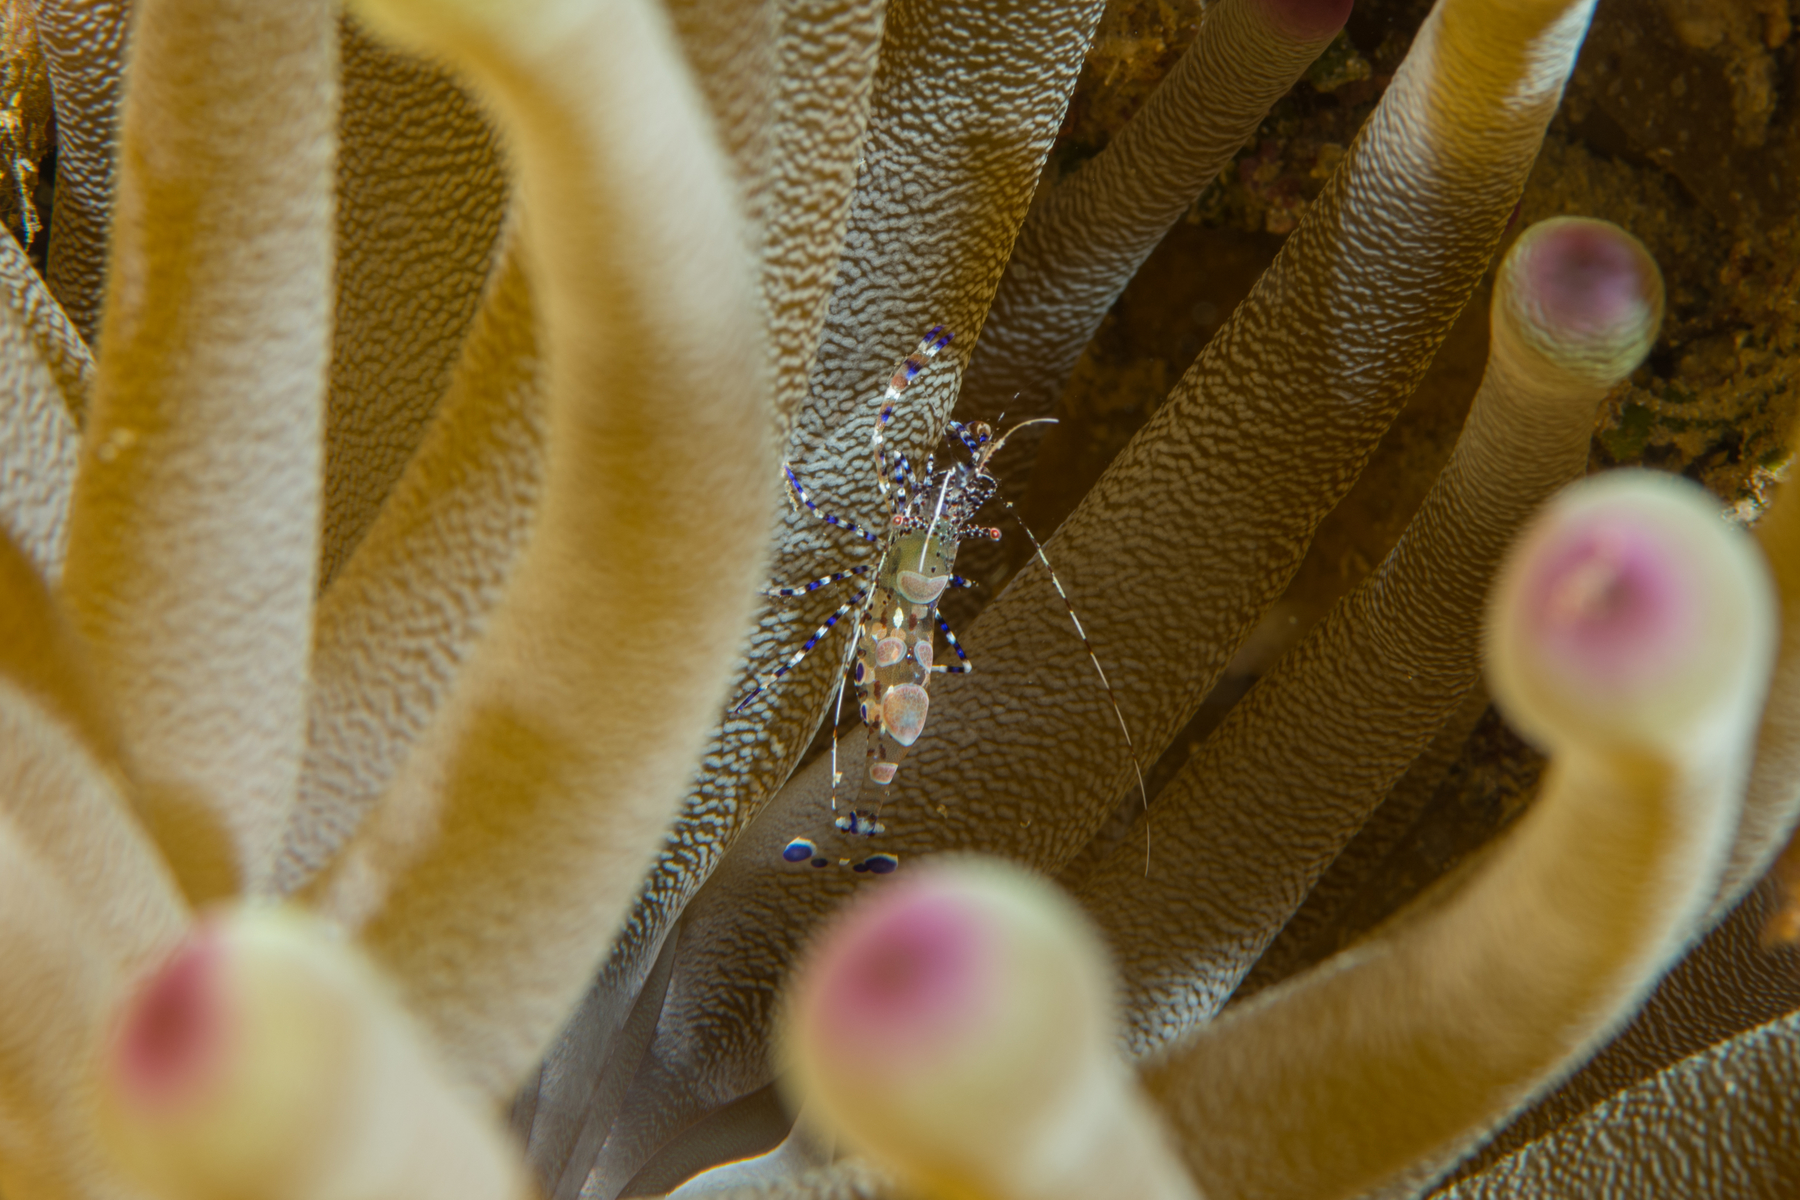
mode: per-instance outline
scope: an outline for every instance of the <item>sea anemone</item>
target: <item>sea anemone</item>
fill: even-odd
[[[801,945],[866,874],[785,863],[790,840],[833,837],[828,757],[794,775],[839,679],[830,641],[741,707],[728,701],[794,651],[822,614],[753,592],[838,571],[855,546],[801,511],[767,544],[783,457],[825,506],[862,522],[879,506],[868,450],[874,403],[898,353],[934,324],[958,336],[910,390],[889,437],[917,460],[961,397],[971,420],[1043,412],[1131,273],[1345,20],[1344,0],[1218,0],[1168,82],[1102,154],[1051,188],[1039,182],[1101,4],[651,4],[646,0],[368,0],[341,22],[327,4],[144,1],[125,7],[45,0],[39,22],[57,103],[58,185],[45,287],[11,246],[7,507],[11,804],[4,833],[18,974],[5,995],[27,1036],[5,1042],[0,1190],[115,1191],[115,1171],[170,1195],[515,1188],[487,1112],[507,1102],[543,1192],[611,1196],[711,1164],[744,1144],[742,1099],[769,1084],[776,999]],[[1068,870],[1186,721],[1298,566],[1315,527],[1347,490],[1497,253],[1593,8],[1587,0],[1441,0],[1372,116],[1270,270],[1047,549],[1111,684],[1101,686],[1042,562],[1023,572],[966,633],[974,675],[936,683],[927,727],[892,788],[882,848],[909,866],[940,850],[983,849],[1050,876]],[[1257,692],[1123,840],[1067,877],[1125,967],[1125,1051],[1163,1055],[1149,1079],[1206,1188],[1254,1194],[1254,1165],[1195,1160],[1193,1076],[1281,999],[1213,1018],[1306,894],[1470,691],[1485,578],[1532,505],[1577,470],[1592,408],[1653,339],[1661,297],[1640,247],[1602,226],[1564,223],[1528,232],[1496,313],[1496,359],[1456,458],[1393,557]],[[1369,1142],[1315,1189],[1431,1184],[1508,1112],[1591,1051],[1693,933],[1755,879],[1792,822],[1782,670],[1752,767],[1743,825],[1663,903],[1602,901],[1593,917],[1657,927],[1601,1004],[1498,1085],[1435,1057],[1419,1078],[1457,1092],[1438,1129]],[[1309,1088],[1306,1040],[1267,1037],[1288,1056],[1254,1085]],[[1330,1007],[1340,964],[1269,995]],[[804,1196],[861,1186],[853,1163],[794,1184]],[[1497,910],[1477,883],[1444,908],[1480,923]],[[1675,1154],[1683,1144],[1637,1122],[1633,1155]],[[364,1127],[318,1119],[323,1110],[389,1113]],[[1404,978],[1456,984],[1428,954]],[[338,1022],[295,1023],[290,991]],[[1545,1021],[1569,1015],[1546,984]],[[1220,799],[1211,778],[1254,784]]]

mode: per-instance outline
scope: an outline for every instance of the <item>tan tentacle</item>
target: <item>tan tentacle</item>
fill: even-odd
[[[106,697],[94,685],[82,643],[57,610],[46,587],[17,548],[0,535],[0,746],[0,805],[17,837],[29,845],[41,866],[55,873],[86,927],[86,937],[125,978],[162,956],[186,926],[187,908],[166,865],[131,810],[128,764]]]
[[[530,6],[394,1],[364,6],[384,26],[461,64],[500,112],[520,175],[524,246],[549,364],[549,462],[537,524],[501,608],[454,694],[364,830],[312,891],[322,909],[350,926],[390,972],[464,1078],[495,1101],[514,1089],[579,996],[663,836],[705,727],[719,708],[750,601],[764,568],[760,549],[776,474],[749,270],[724,166],[659,13],[641,1],[542,0]]]
[[[483,1106],[456,1090],[416,1028],[357,950],[321,922],[290,909],[248,904],[211,913],[155,972],[127,995],[90,1079],[99,1136],[128,1179],[162,1200],[327,1200],[377,1196],[405,1200],[524,1200],[529,1194],[514,1150]]]
[[[109,271],[104,341],[73,499],[63,593],[78,626],[92,643],[100,688],[114,699],[137,772],[140,809],[190,897],[266,887],[277,840],[291,805],[304,736],[305,687],[318,543],[320,452],[329,346],[336,35],[332,6],[322,0],[275,6],[241,0],[140,0],[134,11],[131,93],[122,118],[118,208]]]
[[[329,585],[367,532],[431,427],[433,414],[449,388],[498,257],[498,239],[507,200],[504,169],[489,121],[443,68],[387,49],[351,18],[340,23],[342,99],[336,201],[337,261],[334,294],[334,333],[326,429],[320,588]]]
[[[868,126],[886,0],[786,0],[779,4],[769,150],[771,164],[762,207],[762,281],[777,408],[779,444],[786,446],[795,416],[809,397],[809,384],[844,243],[860,152]]]
[[[75,420],[84,409],[92,375],[92,362],[80,337],[16,243],[9,238],[0,241],[0,442],[8,451],[0,464],[0,528],[25,552],[38,572],[53,584],[60,578],[66,548],[68,508],[75,474],[79,437]]]
[[[544,366],[518,237],[511,237],[466,345],[453,383],[426,438],[363,541],[322,597],[317,610],[306,751],[295,805],[276,868],[275,889],[292,893],[325,866],[354,832],[441,707],[483,631],[529,533],[544,469]]]
[[[795,975],[782,1042],[790,1087],[826,1125],[896,1170],[924,1195],[953,1200],[1195,1200],[1199,1197],[1116,1049],[1111,973],[1095,930],[1055,886],[1007,863],[972,858],[943,860],[864,900],[826,931]]]
[[[1300,561],[1314,526],[1344,491],[1487,268],[1573,61],[1590,4],[1447,0],[1429,22],[1370,122],[1267,276],[1048,549],[1119,696],[1141,755],[1154,755],[1173,736]],[[955,847],[985,850],[1054,872],[1078,852],[1135,780],[1115,714],[1047,576],[1027,571],[962,639],[978,671],[933,690],[930,721],[885,799],[882,849],[906,859]],[[722,1101],[763,1083],[770,987],[810,928],[865,876],[781,869],[784,845],[831,830],[829,759],[821,757],[762,810],[684,917],[683,963],[671,986],[669,1045],[690,1037],[706,1043],[705,1061],[668,1065],[667,1074]],[[862,750],[854,739],[841,750],[854,761]],[[725,776],[729,758],[707,764]]]
[[[1051,188],[1024,224],[970,363],[956,407],[972,419],[1019,421],[1049,415],[1079,357],[1114,301],[1161,238],[1250,138],[1275,102],[1286,94],[1340,30],[1351,6],[1343,0],[1309,0],[1300,4],[1267,0],[1222,0],[1206,9],[1194,41],[1140,110],[1100,154]],[[1019,431],[996,462],[1026,463],[1042,426]]]
[[[94,1140],[83,1089],[72,1085],[98,1048],[107,1007],[118,987],[118,975],[79,917],[63,880],[45,865],[13,825],[10,814],[0,813],[0,960],[7,964],[0,974],[0,1187],[8,1197],[45,1197],[54,1200],[112,1200],[135,1195],[105,1165]]]
[[[47,277],[49,286],[81,337],[91,345],[99,332],[105,291],[109,234],[113,218],[116,169],[115,161],[132,8],[131,0],[46,0],[38,6],[38,29],[52,83],[57,125],[57,157],[55,202],[51,217]]]
[[[1498,270],[1487,371],[1454,452],[1394,551],[1243,699],[1079,890],[1122,964],[1129,1049],[1142,1055],[1215,1015],[1318,879],[1476,682],[1480,666],[1480,627],[1487,588],[1506,548],[1540,503],[1583,471],[1598,405],[1648,354],[1660,326],[1663,304],[1661,277],[1641,243],[1605,222],[1563,219],[1536,224],[1521,236]],[[1151,837],[1153,860],[1147,873],[1144,848]]]
[[[1438,1194],[1445,1200],[1489,1200],[1525,1196],[1546,1200],[1598,1196],[1680,1196],[1694,1200],[1731,1200],[1792,1195],[1800,1185],[1800,1162],[1793,1126],[1793,1097],[1800,1092],[1800,1014],[1790,1014],[1691,1057],[1605,1101],[1576,1122],[1522,1149],[1480,1174]]]
[[[1564,492],[1522,542],[1498,584],[1487,639],[1490,682],[1512,721],[1553,750],[1551,773],[1535,806],[1464,887],[1434,910],[1398,920],[1388,933],[1238,1007],[1186,1038],[1145,1071],[1148,1085],[1179,1131],[1187,1161],[1204,1191],[1219,1196],[1353,1196],[1386,1184],[1397,1194],[1425,1186],[1497,1122],[1557,1079],[1619,1024],[1687,943],[1715,888],[1739,813],[1744,759],[1766,682],[1774,623],[1766,573],[1748,540],[1719,522],[1717,505],[1691,485],[1641,473],[1617,473]]]

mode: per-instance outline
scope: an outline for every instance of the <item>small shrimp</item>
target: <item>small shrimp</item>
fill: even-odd
[[[929,455],[920,474],[902,454],[889,454],[884,437],[902,392],[952,338],[942,327],[934,327],[891,376],[870,435],[878,489],[888,510],[880,534],[819,508],[791,466],[782,468],[792,493],[811,514],[878,547],[874,564],[861,564],[796,586],[770,589],[771,596],[792,597],[847,580],[865,581],[774,673],[754,683],[734,712],[804,659],[846,615],[855,615],[838,690],[832,733],[832,810],[838,813],[837,790],[844,780],[838,764],[836,731],[847,687],[855,686],[859,717],[867,730],[867,782],[884,789],[894,781],[906,752],[925,731],[930,706],[929,681],[934,674],[969,674],[975,666],[937,607],[947,589],[973,586],[952,571],[959,544],[973,537],[999,541],[1002,530],[978,521],[980,509],[996,498],[1017,519],[1016,513],[987,466],[1014,430],[1051,419],[1023,422],[996,438],[986,422],[949,422],[946,440],[954,436],[968,460],[939,468]],[[1034,534],[1019,522],[1053,583],[1111,701],[1143,793],[1144,783],[1130,732],[1112,688],[1073,607]],[[844,835],[874,838],[885,831],[877,807],[837,814],[834,827]],[[834,861],[809,838],[796,838],[783,849],[784,861],[824,868]],[[844,856],[836,861],[859,872],[886,874],[899,865],[892,854],[874,854],[855,862]],[[955,661],[937,662],[934,633],[942,632]]]

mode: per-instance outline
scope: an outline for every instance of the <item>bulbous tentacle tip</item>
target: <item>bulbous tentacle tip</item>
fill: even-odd
[[[989,977],[995,932],[986,914],[967,897],[945,889],[936,878],[898,883],[875,903],[854,912],[822,944],[802,1002],[814,1017],[803,1026],[823,1055],[860,1062],[865,1069],[883,1063],[896,1068],[918,1060],[916,1056],[955,1041],[985,1018],[997,982]]]
[[[121,1103],[152,1112],[179,1107],[206,1091],[208,1081],[216,1076],[229,1042],[230,1006],[225,995],[222,947],[211,926],[202,924],[137,991],[125,1006],[107,1065]]]
[[[1264,18],[1277,32],[1297,42],[1325,42],[1335,37],[1345,24],[1353,7],[1352,0],[1251,0],[1261,10]]]
[[[983,1174],[1073,1093],[1093,1090],[1095,1074],[1111,1063],[1110,973],[1097,939],[1081,914],[1052,884],[996,860],[952,859],[926,863],[902,881],[876,889],[825,933],[803,965],[790,996],[784,1038],[791,1085],[830,1128],[898,1168],[928,1178]]]
[[[1617,471],[1572,485],[1556,498],[1514,549],[1497,584],[1489,617],[1488,670],[1496,699],[1521,731],[1553,750],[1575,743],[1665,753],[1705,743],[1751,718],[1761,700],[1773,649],[1773,593],[1765,564],[1750,537],[1723,521],[1720,506],[1702,489],[1682,479],[1643,471]]]
[[[1523,349],[1574,383],[1607,389],[1625,378],[1644,360],[1658,335],[1664,311],[1664,289],[1660,271],[1645,247],[1633,236],[1607,221],[1563,216],[1536,223],[1520,236],[1502,263],[1497,279],[1494,308],[1496,340]]]

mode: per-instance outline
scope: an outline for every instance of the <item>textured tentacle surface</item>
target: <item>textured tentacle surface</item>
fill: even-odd
[[[449,1053],[462,1076],[496,1101],[514,1089],[578,997],[666,828],[704,727],[722,699],[730,661],[757,580],[775,464],[745,248],[723,162],[660,14],[642,2],[590,5],[547,0],[521,11],[394,0],[367,8],[396,33],[459,62],[500,112],[519,168],[526,265],[543,315],[550,436],[543,498],[531,540],[475,662],[361,835],[312,890],[322,907],[357,931]]]
[[[512,237],[470,335],[454,381],[432,428],[368,534],[321,599],[316,618],[307,746],[295,807],[277,866],[276,889],[284,895],[298,888],[329,862],[386,788],[448,694],[486,623],[528,534],[543,471],[544,365],[539,349],[529,286],[517,237]]]
[[[1054,186],[1024,224],[965,377],[957,408],[972,418],[1022,420],[1048,415],[1100,321],[1159,240],[1243,145],[1279,98],[1289,90],[1342,26],[1350,6],[1342,0],[1323,0],[1294,4],[1264,0],[1223,0],[1207,9],[1195,40],[1141,110],[1097,157]],[[1008,463],[1026,463],[1039,426],[1017,433],[995,462],[1002,476]]]
[[[67,540],[67,517],[78,452],[77,415],[83,411],[93,368],[82,340],[16,243],[9,238],[0,243],[0,441],[8,450],[0,465],[0,527],[27,555],[44,578],[54,583],[60,577]]]
[[[469,96],[440,68],[384,47],[351,19],[341,23],[342,110],[336,217],[335,325],[326,434],[324,520],[321,550],[321,583],[330,582],[366,533],[418,447],[445,392],[489,278],[505,204],[505,180],[492,130]]]
[[[867,516],[878,509],[869,433],[881,388],[896,361],[927,326],[943,323],[968,344],[981,322],[1063,112],[1100,5],[936,0],[892,5],[887,14],[859,178],[808,403],[796,425],[789,458],[810,487],[834,509]],[[836,681],[837,653],[825,648],[738,714],[730,715],[703,754],[704,775],[600,982],[608,993],[633,995],[664,932],[753,813],[794,767]],[[645,1128],[621,1132],[610,1149],[621,1186],[662,1139],[711,1106],[746,1092],[734,1056],[702,1055],[707,1064],[686,1060],[700,1049],[682,1034],[683,1046],[658,1043],[644,1082],[645,1093],[671,1097],[638,1105]],[[814,578],[867,550],[798,515],[778,539],[773,578]],[[820,615],[788,604],[761,612],[749,646],[751,664],[759,670],[791,648]],[[910,416],[901,439],[916,447],[920,430],[935,430],[953,395],[954,366],[945,363],[908,390]],[[714,1026],[713,999],[682,990],[672,1029],[693,1018]],[[772,963],[740,964],[736,976],[779,984]],[[715,1064],[732,1075],[730,1081],[708,1079]]]
[[[1202,1190],[1222,1196],[1355,1195],[1381,1184],[1423,1185],[1619,1023],[1687,943],[1715,888],[1738,816],[1745,753],[1766,681],[1773,629],[1768,581],[1749,541],[1718,522],[1716,504],[1683,484],[1639,474],[1610,476],[1564,493],[1519,546],[1498,585],[1487,642],[1491,684],[1511,719],[1552,749],[1554,766],[1538,804],[1472,880],[1443,906],[1227,1014],[1179,1043],[1146,1073],[1151,1088],[1173,1120]]]
[[[99,331],[104,296],[108,234],[112,216],[115,184],[114,157],[123,92],[124,70],[132,4],[127,0],[46,0],[38,9],[40,36],[52,82],[57,124],[56,199],[52,216],[47,278],[51,290],[82,337],[91,343]]]
[[[768,328],[780,435],[784,445],[795,415],[807,400],[810,378],[848,224],[858,158],[867,129],[886,0],[791,0],[776,6],[780,25],[776,42],[769,174],[762,210],[763,297]]]
[[[1458,1169],[1458,1177],[1476,1175],[1530,1143],[1540,1141],[1579,1120],[1592,1108],[1693,1056],[1800,1008],[1800,950],[1790,947],[1772,951],[1760,938],[1774,904],[1773,888],[1757,889],[1667,974],[1630,1025],[1551,1094],[1531,1106]]]
[[[290,810],[303,742],[306,671],[316,570],[325,377],[329,351],[336,30],[331,4],[183,3],[145,0],[134,11],[131,94],[122,119],[118,213],[111,247],[105,341],[73,500],[64,596],[93,649],[101,689],[113,697],[135,757],[141,809],[190,896],[205,897],[267,886],[277,838]]]
[[[1704,1200],[1791,1195],[1800,1184],[1792,1099],[1800,1090],[1800,1014],[1789,1014],[1692,1057],[1602,1103],[1573,1124],[1518,1151],[1485,1172],[1442,1193],[1444,1200],[1489,1200],[1528,1195],[1546,1200],[1603,1195],[1678,1195]]]
[[[1152,810],[1081,886],[1082,901],[1097,916],[1122,964],[1131,1051],[1146,1053],[1215,1014],[1324,871],[1477,681],[1482,606],[1496,567],[1518,529],[1543,500],[1582,471],[1598,404],[1648,353],[1662,321],[1662,284],[1655,265],[1634,238],[1602,222],[1565,220],[1536,225],[1519,239],[1500,269],[1491,316],[1493,331],[1487,372],[1454,453],[1392,554],[1263,679],[1159,796]],[[1146,875],[1143,848],[1153,826],[1153,870]]]
[[[1315,524],[1342,494],[1484,271],[1517,196],[1585,26],[1585,4],[1518,7],[1467,0],[1437,12],[1343,165],[1267,276],[1048,548],[1119,694],[1137,743],[1154,754],[1182,723],[1298,563]],[[1023,574],[964,639],[979,670],[934,692],[930,725],[891,790],[884,847],[904,857],[958,847],[985,849],[1054,871],[1076,854],[1134,779],[1115,717],[1047,576]],[[790,840],[830,830],[828,761],[822,758],[790,781],[687,910],[688,950],[671,986],[673,1027],[692,1041],[656,1067],[684,1080],[713,1075],[718,1103],[761,1083],[772,988],[806,931],[860,879],[845,873],[782,870],[779,853]],[[1492,19],[1482,39],[1433,30],[1455,20]]]
[[[127,976],[165,952],[185,926],[187,908],[168,869],[131,810],[126,757],[103,695],[94,687],[83,646],[18,548],[0,537],[0,740],[10,751],[0,762],[0,803],[18,837],[34,851],[42,865],[55,872],[87,927],[85,939]]]

